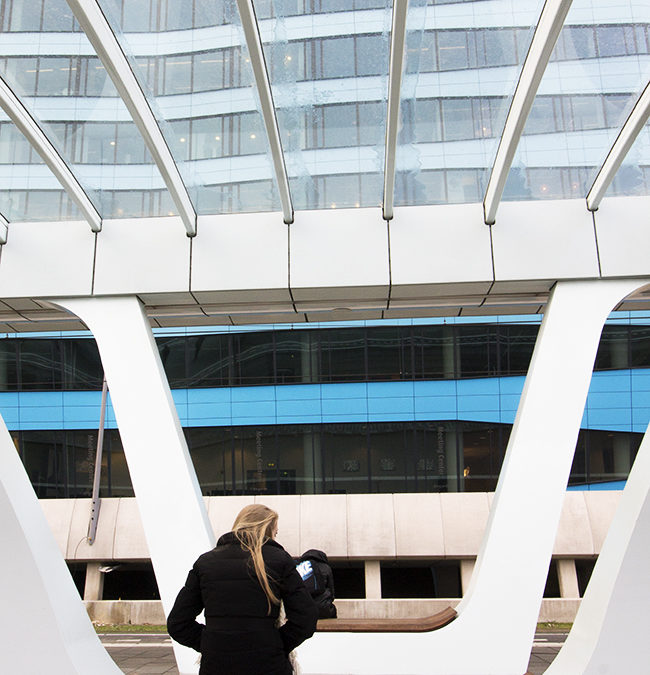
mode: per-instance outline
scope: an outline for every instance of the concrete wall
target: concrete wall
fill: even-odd
[[[489,493],[409,493],[405,494],[317,495],[205,497],[209,518],[216,536],[229,531],[236,515],[243,506],[258,500],[278,511],[280,517],[278,539],[291,555],[297,556],[310,547],[322,549],[334,560],[475,558],[479,550],[493,495]],[[90,499],[61,499],[40,501],[61,551],[67,561],[141,561],[150,559],[136,502],[134,498],[102,499],[96,538],[94,545],[88,545],[86,538],[90,513]],[[619,491],[576,491],[567,493],[553,555],[561,558],[592,557],[598,554],[620,497]]]
[[[460,559],[463,591],[467,588],[487,520],[493,493],[417,493],[412,494],[267,496],[258,499],[280,513],[278,541],[295,557],[308,548],[319,548],[328,552],[333,561],[356,560],[365,563],[366,599],[338,599],[339,616],[366,618],[425,616],[457,603],[460,599],[382,599],[378,560]],[[40,500],[61,551],[68,562],[87,562],[86,606],[92,620],[98,623],[164,624],[162,605],[157,601],[123,601],[101,600],[101,579],[97,579],[98,563],[147,561],[149,557],[136,502],[134,498],[102,499],[96,541],[91,547],[86,540],[90,507],[89,499]],[[539,621],[573,621],[580,603],[575,563],[576,559],[593,558],[598,555],[620,497],[621,492],[567,492],[553,554],[556,559],[561,598],[544,598],[539,615]],[[256,500],[252,497],[206,497],[209,519],[217,536],[229,530],[235,516],[242,507]]]

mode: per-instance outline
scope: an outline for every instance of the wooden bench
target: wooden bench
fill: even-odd
[[[453,621],[457,616],[457,611],[451,607],[449,607],[431,616],[414,618],[378,619],[367,619],[363,618],[351,619],[339,618],[318,620],[317,631],[324,632],[427,632],[439,629]]]

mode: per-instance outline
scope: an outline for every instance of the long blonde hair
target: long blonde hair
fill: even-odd
[[[271,604],[280,605],[280,600],[271,589],[262,554],[262,547],[265,542],[273,538],[277,527],[278,513],[261,504],[253,504],[245,507],[239,512],[234,522],[232,531],[244,549],[250,553],[257,578],[267,598],[269,614],[271,610]]]

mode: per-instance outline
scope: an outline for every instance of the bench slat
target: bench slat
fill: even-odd
[[[457,611],[451,607],[449,607],[431,616],[412,618],[384,619],[346,619],[342,618],[332,619],[322,619],[318,621],[317,631],[322,632],[429,632],[440,628],[448,624],[457,617]]]

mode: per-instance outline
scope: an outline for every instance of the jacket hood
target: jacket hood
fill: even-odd
[[[316,549],[309,549],[300,557],[300,561],[308,560],[313,560],[321,562],[328,564],[328,560],[327,555],[323,551]]]

